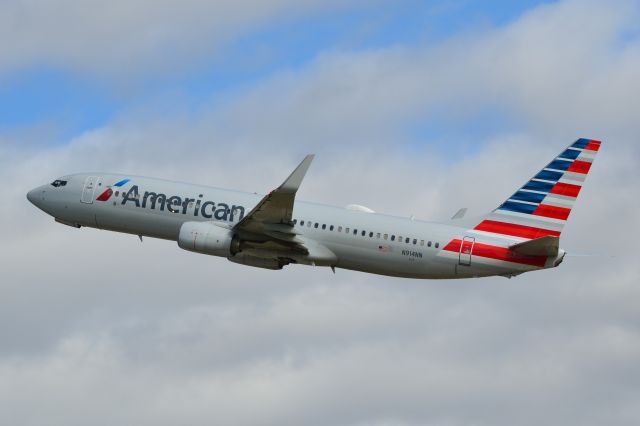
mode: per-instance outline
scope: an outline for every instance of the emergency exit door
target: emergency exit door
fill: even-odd
[[[86,178],[84,186],[81,197],[81,202],[89,204],[93,203],[95,191],[97,186],[99,185],[100,177],[90,176]]]

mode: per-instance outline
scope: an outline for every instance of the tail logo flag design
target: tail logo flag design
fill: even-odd
[[[580,191],[601,144],[600,141],[582,138],[576,141],[565,150],[514,194],[475,226],[473,230],[527,239],[532,239],[548,236],[560,236],[562,230]]]
[[[128,177],[117,182],[110,187],[108,187],[95,199],[98,201],[102,201],[104,202],[109,200],[113,194],[113,192],[112,187],[114,187],[118,188],[123,186],[129,182],[130,180]]]

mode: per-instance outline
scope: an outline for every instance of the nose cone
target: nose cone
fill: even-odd
[[[26,196],[29,201],[30,202],[35,205],[36,193],[36,189],[32,189],[34,190],[29,191]]]
[[[43,209],[43,205],[45,198],[45,190],[43,186],[35,188],[28,192],[26,198],[33,204],[38,208]]]

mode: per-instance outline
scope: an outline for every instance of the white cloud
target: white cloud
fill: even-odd
[[[232,116],[244,122],[249,135],[258,130],[269,143],[305,136],[301,143],[311,138],[313,144],[326,143],[347,136],[368,138],[354,142],[387,141],[399,123],[436,115],[455,124],[481,117],[487,109],[521,121],[543,135],[574,137],[576,133],[583,132],[592,137],[630,137],[626,131],[633,125],[633,105],[640,94],[638,85],[633,84],[633,76],[640,74],[640,43],[635,30],[640,10],[637,4],[625,2],[582,2],[570,1],[539,7],[505,28],[490,30],[486,33],[474,33],[434,46],[399,46],[362,52],[335,52],[321,55],[312,66],[297,74],[283,73],[239,102]],[[240,128],[239,123],[234,123],[234,129]]]
[[[54,2],[43,0],[19,0],[0,3],[0,39],[5,41],[0,52],[0,72],[12,72],[32,66],[45,65],[108,77],[141,76],[184,67],[217,51],[239,36],[249,33],[275,21],[360,4],[359,0],[346,3],[332,0],[316,1],[271,0],[267,1],[196,0],[178,1],[171,0],[137,1],[118,0],[108,1],[59,0]]]
[[[636,424],[640,418],[637,365],[640,348],[638,305],[640,268],[629,254],[636,252],[631,234],[640,211],[637,143],[633,142],[640,129],[631,112],[637,95],[638,40],[621,39],[633,14],[625,3],[566,2],[540,7],[509,26],[431,46],[398,47],[376,51],[327,53],[297,73],[282,73],[224,104],[195,114],[126,113],[109,125],[79,136],[67,144],[48,148],[2,143],[0,175],[4,185],[0,253],[3,269],[0,305],[0,420],[4,424],[123,424],[296,424],[381,425],[536,424],[554,422],[571,425]],[[174,244],[91,230],[75,230],[57,225],[25,201],[25,191],[47,179],[82,169],[111,170],[196,181],[252,191],[264,191],[279,183],[307,150],[320,153],[301,190],[301,198],[336,204],[360,202],[383,212],[437,219],[448,217],[463,204],[480,213],[493,207],[580,133],[606,140],[563,236],[563,245],[570,250],[604,254],[598,258],[567,258],[561,268],[524,275],[513,280],[499,278],[456,282],[421,282],[294,266],[280,272],[255,270],[179,250]],[[453,126],[493,108],[521,125],[519,135],[500,129],[476,145],[446,137],[419,141],[399,131],[421,117],[441,113]],[[584,26],[590,30],[583,38],[574,34]]]

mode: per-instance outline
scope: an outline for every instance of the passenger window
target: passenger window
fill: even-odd
[[[430,247],[432,246],[432,242],[430,241],[428,241],[427,246]]]
[[[115,193],[115,197],[118,197],[119,195],[119,191],[116,191]]]
[[[317,229],[319,225],[317,222],[314,224],[314,228],[316,228]]]
[[[410,238],[408,236],[405,240],[405,243],[409,243],[410,242]]]
[[[373,236],[373,232],[370,232],[369,235],[370,238],[374,237]]]
[[[345,228],[345,233],[347,233],[347,235],[350,231],[350,228],[346,227],[348,228]]]
[[[296,225],[297,223],[297,219],[294,219],[293,221],[293,225]]]
[[[391,235],[391,241],[395,241],[395,235]]]
[[[380,239],[381,235],[380,233],[377,233],[376,236],[377,239]]]
[[[337,231],[340,232],[342,232],[342,226],[338,226],[338,227]]]
[[[354,229],[353,232],[354,235],[357,235],[357,229]]]
[[[435,248],[439,248],[439,242],[436,242],[435,244]]]
[[[400,244],[403,240],[403,237],[402,236],[398,236],[398,241]]]
[[[300,223],[302,227],[303,225],[304,227],[305,222],[303,219]]]
[[[413,245],[416,245],[417,243],[417,239],[413,239]]]
[[[307,222],[307,227],[311,228],[310,227],[312,226],[312,222],[310,221]]]
[[[323,224],[322,227],[323,230],[326,230],[326,224]]]
[[[420,240],[420,246],[424,246],[424,240]]]
[[[385,241],[386,240],[388,239],[388,234],[385,233],[383,237]]]
[[[363,230],[361,233],[362,236],[365,236],[366,235],[366,231]]]
[[[334,227],[332,224],[329,229],[331,231],[335,230],[334,229]]]

